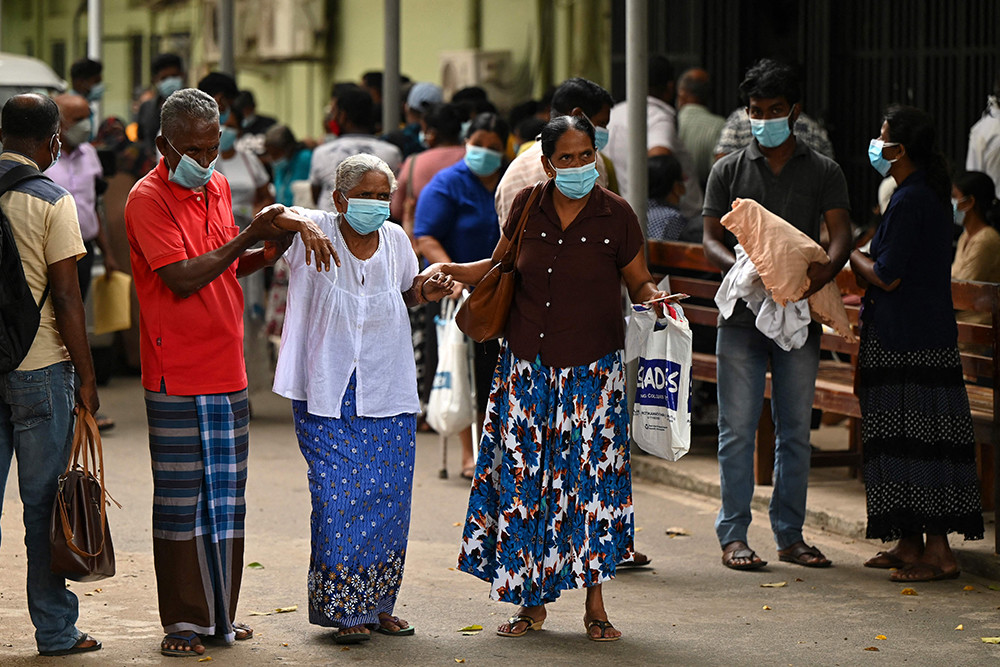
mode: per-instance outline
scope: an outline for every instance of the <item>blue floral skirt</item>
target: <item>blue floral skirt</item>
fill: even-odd
[[[355,380],[353,375],[343,398],[340,420],[309,414],[306,401],[292,402],[296,436],[308,466],[308,478],[312,501],[311,526],[311,553],[308,578],[309,622],[328,627],[348,627],[377,622],[378,613],[392,613],[402,579],[410,517],[415,440],[415,415],[405,414],[384,418],[365,418],[356,415]]]
[[[565,590],[597,585],[614,577],[616,564],[633,553],[633,520],[625,379],[621,351],[616,351],[589,365],[557,369],[515,358],[504,344],[494,376],[470,499],[458,568],[491,583],[491,598],[531,607],[553,601]]]

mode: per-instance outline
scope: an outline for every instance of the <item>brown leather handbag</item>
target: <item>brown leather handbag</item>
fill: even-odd
[[[532,206],[538,197],[544,184],[535,185],[521,213],[514,235],[516,242],[512,239],[500,261],[495,264],[477,284],[456,315],[456,324],[467,336],[480,343],[500,337],[504,334],[514,293],[516,274],[516,265],[526,221]]]
[[[59,477],[50,523],[51,569],[53,573],[71,580],[83,582],[95,581],[113,576],[116,570],[114,551],[106,514],[108,498],[104,482],[103,454],[99,432],[93,414],[81,407],[78,411],[71,455],[65,473]]]

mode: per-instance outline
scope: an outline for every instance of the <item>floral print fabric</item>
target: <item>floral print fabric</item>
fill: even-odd
[[[296,435],[308,466],[308,478],[312,501],[311,528],[311,553],[308,577],[309,622],[326,627],[351,627],[366,623],[376,623],[380,612],[392,613],[402,578],[410,516],[415,440],[415,415],[407,414],[383,418],[364,418],[356,415],[355,388],[356,378],[352,376],[343,400],[341,419],[311,415],[305,401],[292,401]]]
[[[563,590],[594,586],[614,577],[617,562],[632,556],[633,526],[625,379],[620,349],[588,365],[563,368],[549,367],[515,358],[504,343],[493,381],[459,559],[459,569],[491,583],[491,598],[531,607],[556,600]]]

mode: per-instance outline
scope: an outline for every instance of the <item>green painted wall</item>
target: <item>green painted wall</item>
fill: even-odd
[[[511,58],[498,90],[510,104],[541,93],[549,83],[582,74],[607,86],[610,81],[610,0],[401,0],[401,71],[415,80],[441,83],[441,52],[475,48],[510,52]],[[309,6],[328,19],[329,38],[313,60],[270,62],[237,55],[237,79],[240,86],[255,91],[259,111],[286,121],[299,136],[319,136],[332,81],[358,81],[364,71],[382,69],[384,4],[381,0],[329,0]],[[153,9],[143,0],[104,0],[104,52],[106,92],[103,115],[131,116],[134,79],[148,86],[150,56],[155,51],[177,50],[185,57],[189,71],[189,85],[216,66],[208,33],[213,3],[202,0],[162,2]],[[34,55],[53,65],[53,45],[64,44],[67,78],[69,64],[86,53],[86,13],[78,13],[81,0],[1,0],[0,33],[3,51]],[[253,25],[259,2],[236,0],[238,20]],[[133,65],[133,43],[141,36],[140,66]]]

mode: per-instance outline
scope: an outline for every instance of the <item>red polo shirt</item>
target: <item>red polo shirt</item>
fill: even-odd
[[[220,276],[191,296],[183,299],[175,295],[155,272],[159,268],[183,260],[195,258],[222,246],[239,234],[232,212],[230,187],[225,177],[216,171],[202,193],[189,190],[169,181],[164,159],[132,188],[124,211],[132,268],[140,306],[141,364],[143,387],[158,392],[163,381],[169,395],[229,394],[247,387],[243,350],[243,296],[236,274],[237,263],[233,263]]]

